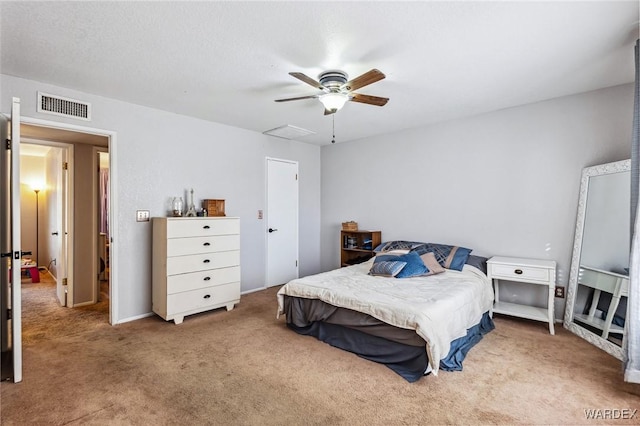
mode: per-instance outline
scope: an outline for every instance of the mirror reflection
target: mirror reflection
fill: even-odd
[[[622,358],[621,348],[624,332],[629,281],[628,273],[630,238],[630,183],[629,160],[620,162],[586,168],[583,174],[576,232],[576,240],[570,278],[565,325],[569,329],[615,356]]]

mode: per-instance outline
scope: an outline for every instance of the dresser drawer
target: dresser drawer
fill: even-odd
[[[172,238],[167,240],[167,256],[178,256],[213,252],[239,250],[240,248],[240,235],[225,235],[200,237],[178,238]]]
[[[240,251],[232,251],[200,254],[184,256],[169,257],[166,261],[167,263],[166,271],[168,276],[187,273],[227,267],[240,265]]]
[[[240,230],[240,224],[239,220],[234,218],[224,219],[190,219],[167,220],[167,238],[193,237],[219,235],[239,234]]]
[[[197,272],[174,275],[167,277],[167,293],[171,294],[226,284],[234,282],[240,283],[240,266],[233,266],[233,267],[209,270]]]
[[[223,305],[229,302],[240,299],[240,283],[230,283],[222,285],[173,294],[167,296],[167,316],[201,308],[212,307],[216,305]]]
[[[489,264],[490,271],[489,275],[493,278],[518,281],[522,280],[533,281],[539,281],[542,283],[546,283],[550,281],[551,275],[550,277],[551,269],[546,268],[527,266],[519,266],[499,264]]]

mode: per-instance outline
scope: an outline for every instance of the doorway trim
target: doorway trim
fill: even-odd
[[[112,131],[47,120],[24,116],[20,116],[20,124],[27,124],[46,128],[72,131],[106,137],[108,141],[109,165],[109,190],[111,195],[117,194],[117,163],[116,158],[117,136],[116,132]],[[110,261],[109,312],[109,323],[112,325],[119,323],[118,284],[117,273],[118,267],[117,252],[118,254],[117,240],[113,236],[118,234],[117,212],[118,210],[117,201],[117,197],[110,196],[110,204],[109,219],[110,229]]]

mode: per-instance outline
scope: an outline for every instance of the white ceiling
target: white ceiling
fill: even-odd
[[[316,99],[275,104],[273,99],[314,94],[317,90],[288,75],[293,70],[315,78],[324,69],[342,69],[352,78],[377,67],[388,77],[356,92],[391,98],[384,108],[351,102],[334,116],[337,143],[415,127],[634,81],[633,44],[639,36],[639,1],[599,1],[493,2],[250,2],[0,2],[0,72],[261,132],[288,124],[316,132],[299,140],[320,145],[331,143],[332,122]]]

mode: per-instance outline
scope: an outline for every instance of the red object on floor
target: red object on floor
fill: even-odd
[[[27,269],[31,278],[31,282],[34,283],[39,283],[40,281],[39,271],[37,266],[25,266],[27,267],[23,267],[23,269]]]
[[[34,283],[39,283],[40,281],[39,271],[37,266],[33,265],[29,265],[27,266],[23,266],[22,265],[21,270],[27,270],[31,278],[31,282]],[[11,268],[9,271],[9,278],[11,281]]]

